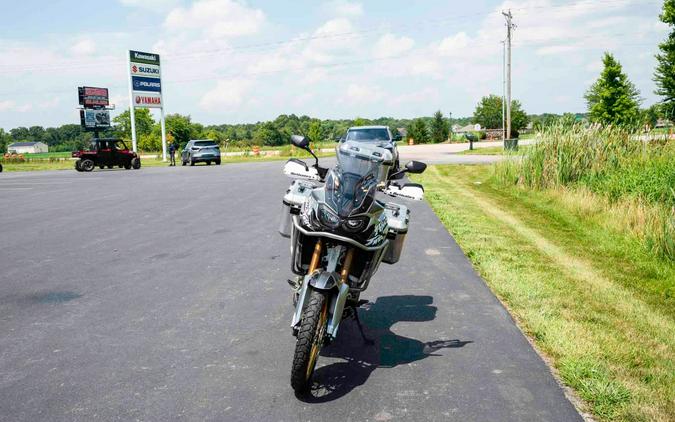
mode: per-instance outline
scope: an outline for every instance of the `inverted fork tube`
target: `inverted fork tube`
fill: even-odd
[[[316,242],[314,250],[310,263],[308,271],[308,274],[311,275],[317,268],[319,264],[321,256],[322,248],[322,240],[320,237]]]

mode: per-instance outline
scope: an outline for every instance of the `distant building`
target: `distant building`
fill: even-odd
[[[48,152],[48,145],[44,143],[40,142],[15,142],[7,146],[7,153],[25,154],[40,153],[44,153]]]
[[[453,125],[452,129],[454,134],[463,134],[471,132],[481,131],[482,129],[481,125],[479,124],[470,124],[461,128],[459,125]]]
[[[673,124],[670,120],[664,119],[658,119],[656,123],[655,128],[668,128],[673,126]]]
[[[401,135],[402,139],[407,139],[407,136],[408,132],[406,128],[402,127],[401,128],[397,128],[398,133]]]

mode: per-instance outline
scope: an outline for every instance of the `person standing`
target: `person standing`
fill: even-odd
[[[174,142],[171,142],[170,146],[169,144],[170,162],[170,166],[174,166],[176,165],[175,158],[176,146]]]

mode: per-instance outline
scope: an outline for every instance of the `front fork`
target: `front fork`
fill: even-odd
[[[326,253],[327,264],[323,272],[319,268],[324,247],[323,239],[319,238],[316,243],[308,271],[303,279],[291,325],[294,335],[296,335],[302,318],[302,313],[308,301],[310,288],[326,291],[329,302],[328,307],[329,313],[326,334],[329,340],[335,339],[341,321],[345,305],[349,292],[348,277],[353,259],[354,251],[353,247],[346,248],[345,246],[338,245],[327,248]],[[340,273],[335,272],[343,253],[342,267]]]

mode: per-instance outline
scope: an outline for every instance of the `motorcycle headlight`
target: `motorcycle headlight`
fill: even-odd
[[[342,227],[345,231],[355,233],[363,230],[366,226],[369,220],[369,217],[353,217],[355,218],[350,218],[345,221],[342,225]]]
[[[320,205],[317,210],[317,216],[321,224],[329,228],[334,229],[339,226],[341,221],[339,217],[335,214],[327,207],[324,205]]]

